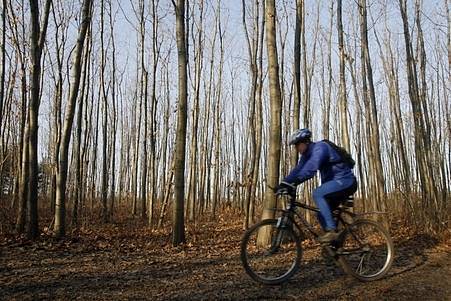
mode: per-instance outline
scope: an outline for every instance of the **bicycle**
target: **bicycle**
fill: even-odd
[[[283,213],[276,219],[266,219],[254,225],[245,232],[241,244],[241,261],[246,272],[253,280],[265,284],[280,284],[290,279],[298,271],[303,253],[301,242],[307,238],[303,229],[307,229],[313,236],[316,241],[319,236],[312,225],[301,215],[297,212],[297,208],[301,208],[318,213],[320,209],[297,201],[295,196],[284,193],[283,196],[288,196],[288,203],[285,209],[272,209]],[[356,214],[350,211],[353,206],[353,197],[350,196],[340,202],[339,206],[333,211],[333,216],[337,223],[339,234],[338,239],[330,243],[321,245],[332,259],[348,274],[361,281],[371,281],[379,279],[386,275],[392,264],[394,257],[394,246],[391,238],[386,229],[377,222],[361,217],[370,213]],[[303,227],[295,221],[296,216],[301,222]]]

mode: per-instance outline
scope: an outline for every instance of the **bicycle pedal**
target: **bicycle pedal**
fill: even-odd
[[[326,251],[329,256],[334,258],[336,256],[336,252],[330,245],[326,245],[328,246],[323,247],[323,250],[327,250]]]

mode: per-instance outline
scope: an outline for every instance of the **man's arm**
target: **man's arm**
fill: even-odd
[[[320,168],[323,163],[327,158],[327,146],[321,143],[316,145],[315,148],[310,156],[304,163],[302,159],[299,163],[290,173],[283,181],[288,184],[297,185],[302,183],[313,177]]]

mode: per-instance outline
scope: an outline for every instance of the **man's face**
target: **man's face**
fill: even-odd
[[[308,144],[303,142],[298,142],[300,143],[295,144],[295,148],[297,152],[301,154],[301,155],[307,150]]]

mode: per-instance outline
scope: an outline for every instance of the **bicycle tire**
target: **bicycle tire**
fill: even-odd
[[[392,265],[394,258],[394,246],[391,237],[386,229],[381,225],[374,221],[365,219],[361,219],[356,221],[344,230],[344,233],[341,235],[342,239],[340,243],[340,247],[337,252],[339,262],[345,272],[358,280],[367,282],[380,279],[386,275]],[[386,258],[381,268],[374,273],[367,275],[363,274],[359,269],[363,269],[363,261],[365,254],[370,254],[369,257],[372,257],[371,251],[372,249],[376,250],[376,247],[371,248],[368,241],[371,239],[375,241],[373,244],[380,243],[377,247],[381,248],[385,246],[386,250]],[[361,250],[364,255],[359,258],[361,258],[356,270],[354,262],[351,262],[354,258],[358,259],[358,250],[351,253],[352,240],[359,241],[358,240],[365,239],[365,247],[360,246]],[[360,230],[365,226],[369,226],[373,228],[384,241],[382,244],[363,230],[364,235],[358,232],[359,228]],[[371,249],[369,251],[365,249]],[[383,254],[385,252],[379,252]]]
[[[269,285],[276,285],[285,282],[291,278],[297,271],[299,269],[300,261],[302,257],[302,249],[300,240],[298,236],[290,227],[282,229],[288,236],[286,237],[291,237],[295,245],[296,253],[294,261],[289,268],[282,276],[273,278],[266,278],[259,275],[252,267],[249,263],[248,258],[248,253],[247,251],[251,236],[262,227],[272,225],[273,227],[277,227],[278,219],[266,219],[254,225],[246,231],[242,239],[241,244],[241,251],[240,256],[242,264],[247,274],[254,280],[261,283]]]

